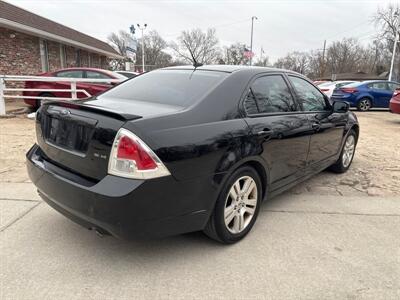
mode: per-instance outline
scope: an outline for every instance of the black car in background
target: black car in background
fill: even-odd
[[[345,172],[351,164],[359,134],[359,126],[355,116],[344,102],[329,103],[327,97],[307,79],[294,72],[271,68],[226,66],[204,66],[196,68],[190,66],[167,68],[147,73],[125,82],[96,97],[86,100],[45,103],[38,112],[36,124],[37,142],[27,154],[28,173],[43,199],[61,213],[90,229],[124,238],[135,236],[163,236],[201,230],[214,239],[226,243],[233,243],[244,237],[254,225],[262,202],[327,168],[335,172]]]

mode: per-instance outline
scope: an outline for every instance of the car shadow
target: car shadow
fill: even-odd
[[[163,238],[137,238],[130,240],[123,240],[110,235],[98,236],[94,231],[86,229],[60,215],[53,215],[49,221],[51,223],[50,228],[57,229],[57,232],[62,231],[62,238],[59,242],[65,244],[61,246],[65,249],[68,245],[72,245],[71,250],[67,251],[72,253],[75,246],[78,242],[80,248],[91,253],[97,253],[97,255],[111,255],[115,257],[128,257],[133,256],[149,259],[162,256],[165,259],[172,258],[176,259],[176,253],[180,253],[184,250],[192,251],[195,255],[198,248],[204,251],[224,248],[223,244],[217,242],[209,238],[201,232],[196,232]],[[47,238],[52,238],[53,230],[49,230],[46,234],[51,235]],[[197,254],[202,255],[201,251]],[[97,250],[102,248],[102,251]]]
[[[83,227],[58,214],[52,214],[48,219],[48,223],[41,226],[46,232],[41,233],[47,236],[46,239],[58,241],[63,249],[73,255],[75,249],[79,244],[79,250],[98,255],[98,259],[106,255],[120,258],[125,257],[130,260],[138,258],[148,261],[157,257],[163,257],[163,259],[177,259],[177,253],[191,253],[190,256],[202,256],[211,253],[219,252],[224,249],[230,249],[244,243],[251,243],[251,236],[258,236],[257,231],[257,221],[250,235],[238,243],[227,246],[211,239],[202,232],[194,232],[163,238],[137,238],[130,240],[124,240],[109,235],[99,236],[95,231],[86,229]],[[290,190],[262,203],[258,220],[268,218],[268,210],[270,206],[274,206],[278,201],[282,205],[291,199],[291,195]],[[59,232],[62,232],[62,239],[59,238]]]

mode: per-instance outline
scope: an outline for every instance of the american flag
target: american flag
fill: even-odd
[[[253,52],[246,48],[244,48],[244,56],[247,58],[252,58],[254,56],[254,52]]]

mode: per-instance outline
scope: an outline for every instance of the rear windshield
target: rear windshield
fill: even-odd
[[[348,85],[347,83],[346,88],[349,87],[356,87],[362,84],[362,82],[354,82],[349,84]]]
[[[335,84],[332,82],[325,82],[327,83],[323,83],[319,85],[317,86],[319,87],[327,87],[332,86]]]
[[[109,91],[104,93],[98,97],[98,99],[107,98],[113,98],[160,103],[170,105],[187,107],[195,102],[208,92],[230,74],[219,72],[197,70],[193,72],[193,70],[157,70],[138,76],[119,85]]]

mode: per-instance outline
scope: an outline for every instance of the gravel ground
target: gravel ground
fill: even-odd
[[[338,175],[326,171],[299,185],[292,189],[289,193],[298,194],[309,193],[323,195],[354,196],[393,196],[400,195],[400,115],[392,114],[386,111],[375,111],[364,113],[357,113],[360,124],[360,137],[352,167],[346,174]],[[10,119],[0,119],[0,182],[29,182],[25,167],[25,154],[35,141],[34,122],[23,116],[18,116]]]

